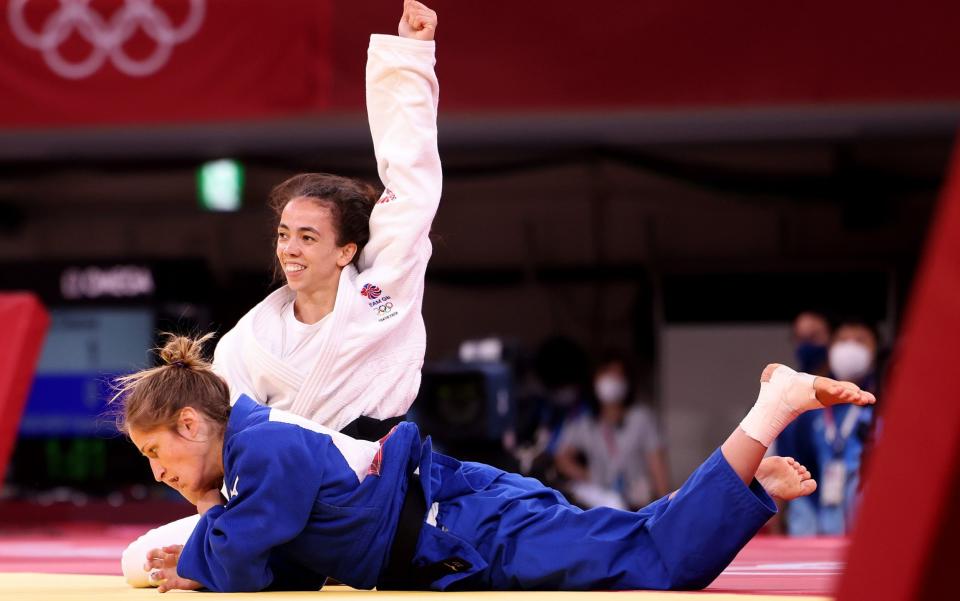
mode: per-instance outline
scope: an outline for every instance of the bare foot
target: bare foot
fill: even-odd
[[[790,457],[771,456],[762,459],[755,476],[770,496],[787,501],[813,493],[817,487],[817,483],[811,476],[810,472],[801,464]]]
[[[862,390],[856,385],[850,382],[840,381],[818,376],[814,381],[814,387],[817,399],[824,407],[838,404],[849,403],[862,406],[876,403],[876,398],[872,393]]]
[[[873,394],[862,390],[856,385],[852,383],[834,380],[826,377],[818,376],[813,379],[813,387],[816,401],[823,407],[847,403],[858,405],[868,405],[876,403],[876,399]],[[767,365],[761,376],[761,382],[770,382],[778,368],[782,367],[781,364],[772,363]],[[795,398],[799,398],[804,395],[799,390],[789,391],[785,390],[785,396],[791,396]],[[807,406],[803,407],[797,406],[802,404],[789,399],[788,403],[801,411],[816,407]],[[787,386],[803,387],[803,383],[794,378],[794,382],[790,382]],[[790,368],[785,368],[790,372],[796,375]]]

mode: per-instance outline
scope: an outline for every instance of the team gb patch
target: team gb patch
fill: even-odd
[[[375,310],[377,320],[381,322],[394,317],[398,315],[398,311],[396,310],[391,296],[384,293],[377,285],[370,283],[365,283],[360,292],[361,295],[368,299],[368,306]]]

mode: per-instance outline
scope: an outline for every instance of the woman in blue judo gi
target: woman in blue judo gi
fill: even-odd
[[[163,590],[205,588],[217,591],[320,588],[328,576],[357,588],[454,590],[459,589],[693,589],[708,586],[777,509],[754,475],[769,444],[790,421],[806,410],[839,403],[872,404],[876,398],[852,384],[803,374],[773,363],[763,371],[758,400],[736,430],[676,492],[634,513],[600,507],[583,512],[537,481],[478,463],[464,462],[433,452],[412,422],[401,423],[379,442],[359,441],[303,418],[241,397],[231,409],[228,387],[201,357],[201,340],[173,336],[159,354],[166,364],[120,379],[121,426],[149,461],[155,477],[197,501],[201,519],[186,544],[150,551],[147,563]],[[222,483],[227,491],[225,502],[219,492]]]

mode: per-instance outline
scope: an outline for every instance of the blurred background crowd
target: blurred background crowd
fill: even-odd
[[[846,407],[804,414],[770,452],[798,458],[821,483],[816,495],[793,502],[773,528],[796,536],[849,532],[873,443],[883,435],[883,382],[896,357],[897,334],[953,141],[960,87],[942,74],[957,52],[942,29],[955,20],[872,7],[871,18],[901,25],[908,43],[849,35],[870,26],[853,7],[803,13],[750,1],[742,14],[681,2],[625,7],[584,21],[575,2],[555,2],[552,11],[512,3],[509,22],[480,28],[470,3],[439,2],[440,154],[445,177],[423,307],[429,344],[420,393],[410,415],[446,452],[541,478],[583,506],[639,507],[677,487],[735,425],[755,400],[760,372],[769,361],[856,382],[881,398],[875,408]],[[50,505],[109,516],[136,499],[178,504],[175,493],[155,483],[136,449],[117,433],[108,412],[109,378],[150,365],[159,331],[224,333],[273,287],[273,222],[265,202],[269,188],[298,171],[324,171],[378,181],[362,107],[364,50],[369,32],[395,30],[394,11],[376,3],[290,1],[288,12],[266,8],[266,2],[209,0],[201,33],[173,49],[167,71],[133,80],[108,63],[100,73],[56,75],[56,62],[12,33],[10,11],[0,30],[0,290],[32,290],[53,316],[1,494],[7,520]],[[166,2],[172,21],[187,23],[196,2]],[[73,36],[63,40],[63,56],[88,56],[90,44]],[[36,1],[26,19],[36,30],[55,4]],[[770,40],[771,23],[795,23]],[[269,52],[249,40],[272,39]],[[120,1],[94,7],[109,13]]]

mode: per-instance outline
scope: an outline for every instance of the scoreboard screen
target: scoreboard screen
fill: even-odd
[[[50,326],[20,426],[19,437],[84,436],[115,433],[114,422],[107,414],[107,402],[111,396],[111,381],[114,376],[130,373],[148,365],[148,353],[154,342],[153,332],[155,321],[154,311],[148,308],[105,308],[85,307],[52,309]]]

